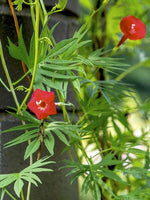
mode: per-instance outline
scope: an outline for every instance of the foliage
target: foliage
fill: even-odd
[[[49,172],[53,170],[46,168],[44,168],[42,167],[48,164],[55,163],[52,161],[46,161],[48,158],[48,156],[37,161],[21,171],[22,172],[9,174],[4,174],[0,175],[0,188],[3,188],[2,195],[1,194],[1,199],[3,199],[4,195],[6,192],[6,187],[14,182],[14,190],[17,196],[20,197],[20,193],[22,192],[22,189],[24,185],[24,181],[30,182],[36,186],[38,186],[38,183],[42,183],[38,176],[35,174],[33,173],[44,172]]]
[[[18,173],[4,174],[0,175],[0,188],[2,188],[1,200],[3,199],[6,194],[15,199],[8,191],[8,186],[13,183],[15,193],[20,199],[24,200],[24,182],[27,181],[29,190],[26,191],[27,200],[30,199],[30,190],[31,184],[37,185],[42,182],[35,173],[53,171],[43,166],[54,163],[52,161],[48,161],[49,157],[40,158],[43,144],[47,149],[52,159],[55,154],[55,135],[65,146],[62,152],[68,152],[70,159],[62,161],[61,171],[65,168],[71,169],[67,176],[72,175],[72,183],[76,180],[82,177],[83,181],[81,188],[81,194],[87,195],[92,190],[93,200],[105,199],[109,200],[138,199],[149,199],[149,185],[150,181],[149,166],[150,162],[149,149],[149,132],[145,129],[141,129],[142,134],[137,137],[132,122],[130,118],[133,112],[140,113],[145,121],[149,121],[149,100],[143,104],[137,100],[136,91],[132,89],[132,85],[121,81],[130,72],[143,64],[149,67],[149,59],[141,63],[131,66],[117,54],[117,48],[109,49],[113,42],[118,43],[119,23],[121,19],[125,15],[130,14],[134,15],[136,7],[132,5],[128,11],[126,9],[127,1],[121,0],[109,2],[108,0],[101,1],[98,7],[98,1],[80,1],[84,7],[85,15],[84,22],[80,28],[76,31],[72,37],[56,43],[54,39],[54,31],[58,24],[56,24],[50,29],[48,25],[49,16],[64,9],[67,2],[66,0],[60,0],[48,13],[42,0],[33,2],[19,1],[15,0],[13,3],[18,10],[22,11],[24,3],[30,6],[33,25],[33,34],[31,38],[29,47],[26,47],[22,25],[20,27],[17,47],[8,37],[8,49],[11,56],[25,64],[27,72],[14,83],[11,82],[3,54],[2,45],[0,45],[0,55],[5,73],[9,84],[9,89],[1,79],[0,80],[3,86],[11,92],[16,104],[16,108],[9,107],[9,114],[19,119],[21,124],[1,132],[3,134],[14,131],[20,133],[18,137],[6,143],[3,147],[8,148],[23,143],[27,144],[24,154],[24,159],[30,158],[30,162],[29,166]],[[63,113],[63,119],[58,121],[50,116],[45,120],[43,119],[39,120],[27,107],[27,102],[32,91],[38,88],[45,91],[55,91],[59,102],[56,102],[57,110]],[[16,96],[15,89],[25,89],[25,97],[20,105]],[[78,104],[77,108],[72,102],[68,102],[68,91],[71,88],[74,93]],[[21,80],[27,77],[29,75],[30,85],[27,89],[21,84]],[[144,12],[143,5],[138,2],[138,9],[136,10],[139,18]],[[107,20],[107,25],[103,27],[100,21]],[[72,154],[72,148],[76,155],[76,160]],[[37,161],[33,162],[33,155],[37,157]],[[42,26],[41,32],[39,32],[40,22]],[[127,47],[132,44],[129,40]],[[146,9],[150,6],[147,2]],[[148,21],[145,16],[144,22]],[[120,12],[115,11],[120,8]],[[132,106],[127,103],[132,102]],[[34,6],[34,12],[31,11]],[[92,9],[96,10],[91,13]]]

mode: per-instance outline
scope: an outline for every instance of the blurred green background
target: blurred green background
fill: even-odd
[[[122,44],[118,50],[112,57],[121,58],[123,63],[129,64],[129,68],[131,67],[134,69],[124,77],[121,81],[131,85],[131,86],[136,92],[136,100],[142,104],[150,100],[150,39],[149,41],[150,35],[150,0],[110,0],[107,5],[100,14],[97,14],[91,22],[89,30],[85,38],[93,41],[89,47],[82,50],[85,54],[93,51],[99,48],[104,48],[104,50],[112,50],[118,43],[123,35],[120,29],[120,22],[123,17],[130,15],[132,15],[141,20],[146,26],[146,34],[145,38],[136,41],[132,41],[128,39]],[[80,6],[80,16],[79,21],[81,25],[89,20],[92,11],[98,9],[102,4],[104,0],[79,0]],[[137,124],[142,127],[142,123],[141,116],[135,115],[131,121],[133,127],[138,128]],[[88,195],[80,197],[80,200],[93,200],[92,194],[88,193]],[[110,78],[114,78],[123,72],[118,70],[118,74],[110,74]],[[82,182],[80,179],[79,184],[79,189]],[[132,104],[132,102],[129,103]]]
[[[90,31],[88,32],[88,36],[92,41],[95,46],[99,48],[112,49],[119,41],[122,36],[122,33],[120,29],[120,21],[124,16],[132,15],[140,19],[146,26],[146,36],[142,40],[132,41],[128,39],[119,49],[114,56],[118,58],[124,58],[123,62],[127,63],[131,66],[134,66],[138,64],[138,68],[137,68],[126,76],[122,81],[128,83],[132,84],[132,87],[136,90],[139,97],[142,102],[150,98],[150,93],[150,62],[149,58],[150,54],[150,47],[149,43],[150,31],[149,33],[150,25],[150,0],[110,0],[100,16],[97,15],[93,20]],[[90,15],[92,11],[97,9],[103,2],[103,0],[80,0],[80,20],[81,24],[88,20]],[[93,50],[91,47],[91,51]]]

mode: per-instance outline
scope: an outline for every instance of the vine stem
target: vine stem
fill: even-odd
[[[30,8],[31,16],[33,27],[35,30],[35,19],[34,8],[32,2],[33,4],[32,0],[29,0],[30,4]]]
[[[110,0],[105,0],[101,3],[103,4],[96,10],[94,10],[91,16],[91,18],[97,13],[102,11],[104,7],[108,4]]]
[[[20,106],[15,92],[12,81],[11,80],[7,67],[5,61],[3,53],[1,41],[0,42],[0,56],[2,63],[5,74],[10,88],[10,90],[14,99],[17,109],[19,109],[19,105]],[[29,197],[31,185],[31,184],[29,181],[28,188],[27,197]],[[12,196],[11,195],[6,189],[6,192],[12,199],[17,200]],[[30,156],[30,165],[31,165],[33,161],[32,160],[32,156]],[[23,122],[22,120],[22,124],[25,124],[24,120]],[[29,141],[28,141],[29,143],[31,142]],[[29,198],[27,199],[29,200]]]
[[[26,102],[30,94],[33,87],[33,85],[35,78],[37,66],[38,56],[38,41],[39,37],[38,39],[39,31],[39,0],[35,0],[36,9],[36,13],[35,26],[34,33],[35,31],[35,56],[34,61],[33,72],[31,81],[30,86],[26,95],[22,103],[17,112],[17,113],[21,113],[20,112],[23,106]]]
[[[66,109],[65,105],[62,105],[63,116],[65,121],[66,122],[70,122],[70,120]],[[58,90],[56,91],[60,102],[64,103],[65,102],[64,99]]]
[[[141,63],[139,63],[129,68],[128,71],[125,71],[122,73],[117,77],[116,78],[117,81],[120,81],[124,78],[130,73],[136,69],[140,67],[141,67]]]
[[[20,106],[15,92],[12,81],[11,80],[7,67],[5,61],[2,47],[1,40],[0,41],[0,55],[3,67],[7,80],[10,88],[10,90],[13,96],[15,103],[17,107],[18,110],[19,107]]]
[[[44,4],[43,0],[40,0],[41,5],[43,12],[44,19],[43,24],[43,26],[47,23],[48,19],[48,15]]]
[[[35,34],[35,53],[34,64],[32,77],[30,85],[28,92],[23,101],[21,105],[18,110],[19,113],[21,109],[26,102],[30,94],[33,87],[33,85],[35,78],[37,66],[38,56],[38,43],[39,37],[38,39],[39,31],[39,9],[40,11],[39,4],[39,0],[35,0],[35,11],[36,13],[34,18],[34,14],[33,7],[30,7],[31,9],[32,20]],[[28,185],[27,191],[27,195],[26,200],[29,200],[30,198],[31,186],[31,182],[29,182]],[[32,156],[30,156],[30,165],[32,164],[33,160]],[[32,0],[29,1],[32,2]],[[30,144],[30,141],[29,142]]]
[[[14,200],[18,200],[16,198],[12,196],[12,194],[8,192],[9,191],[5,189],[5,191],[8,195],[9,196]]]
[[[26,200],[29,200],[30,198],[31,186],[31,182],[28,182],[27,193],[27,195]],[[30,163],[29,163],[31,167],[32,162],[33,164],[33,158],[31,154],[30,159]],[[29,144],[32,142],[29,140],[28,143]],[[30,173],[32,173],[31,171]]]
[[[23,188],[21,191],[21,196],[22,200],[26,200],[24,199]]]

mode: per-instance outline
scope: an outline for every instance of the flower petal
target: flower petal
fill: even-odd
[[[125,17],[121,20],[120,24],[120,28],[124,35],[123,36],[117,46],[118,48],[127,38],[131,40],[136,40],[144,38],[146,33],[146,28],[143,22],[139,19],[131,15]]]
[[[36,114],[37,118],[41,120],[42,119],[44,119],[48,117],[46,116],[53,115],[57,114],[57,112],[56,107],[54,101],[55,97],[55,93],[53,92],[49,92],[38,89],[36,89],[27,105],[32,112]]]

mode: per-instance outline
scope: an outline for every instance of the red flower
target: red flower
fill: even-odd
[[[146,28],[143,22],[141,21],[137,18],[131,15],[126,17],[125,17],[121,20],[120,24],[120,28],[124,35],[123,36],[117,46],[118,48],[128,37],[131,40],[136,40],[144,38],[146,33]]]
[[[32,112],[36,114],[37,118],[41,120],[42,119],[44,119],[48,117],[46,116],[53,115],[57,114],[56,107],[54,101],[55,97],[55,93],[53,92],[49,92],[38,89],[36,89],[27,105]]]

